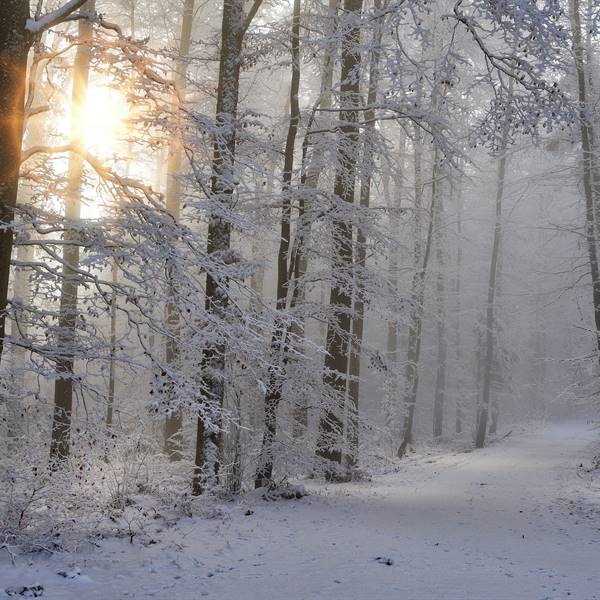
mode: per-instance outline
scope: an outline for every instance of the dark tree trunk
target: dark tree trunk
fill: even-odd
[[[230,207],[234,189],[234,177],[236,142],[236,123],[239,95],[242,46],[245,33],[260,4],[255,1],[249,15],[244,18],[244,0],[224,0],[221,33],[221,47],[219,63],[219,76],[216,107],[216,122],[211,184],[212,202],[225,208]],[[205,488],[216,483],[220,464],[221,428],[221,418],[225,389],[223,374],[226,348],[221,343],[205,349],[203,360],[205,374],[203,381],[207,396],[202,412],[198,417],[194,474],[192,488],[194,495],[201,494]],[[231,226],[218,209],[209,216],[207,253],[217,257],[230,250]],[[206,310],[223,319],[229,303],[227,281],[208,273],[206,280]]]
[[[6,332],[6,319],[11,257],[13,245],[13,232],[12,228],[18,188],[24,120],[24,104],[27,61],[31,40],[25,29],[29,13],[29,0],[1,0],[0,5],[0,136],[2,140],[0,147],[0,360],[3,351]]]
[[[348,436],[348,447],[347,464],[351,468],[357,464],[359,447],[359,414],[361,363],[362,346],[364,330],[365,306],[362,290],[363,286],[361,282],[366,265],[367,251],[366,246],[367,240],[362,229],[358,228],[357,234],[355,256],[355,265],[358,269],[354,290],[352,329],[352,336],[349,349],[350,354],[349,361],[348,396],[349,403],[347,428]],[[367,97],[367,109],[364,114],[366,125],[363,164],[364,173],[361,181],[360,194],[360,205],[364,208],[369,208],[372,179],[372,174],[375,167],[369,140],[369,133],[375,126],[375,111],[372,107],[376,104],[379,73],[380,48],[382,33],[381,21],[378,20],[373,35],[373,49],[371,53],[369,69],[369,85]],[[374,6],[377,11],[381,8],[381,0],[375,0]]]
[[[328,325],[326,341],[326,352],[323,380],[325,385],[330,387],[339,404],[326,410],[320,419],[317,455],[331,464],[326,469],[326,476],[330,479],[340,478],[340,468],[335,466],[342,463],[343,409],[340,402],[345,397],[351,323],[352,298],[345,284],[334,280],[330,293],[329,305],[336,311],[335,322]],[[356,23],[362,11],[362,0],[344,0],[344,12],[356,18],[345,30],[342,37],[342,59],[340,97],[341,108],[340,115],[339,161],[334,184],[334,195],[350,205],[354,203],[359,133],[357,124],[360,105],[359,74],[361,60],[360,51],[360,29]],[[336,221],[332,232],[336,247],[332,268],[333,275],[351,273],[353,259],[353,239],[352,226],[347,222]]]

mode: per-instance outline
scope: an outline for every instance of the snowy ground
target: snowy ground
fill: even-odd
[[[600,599],[600,476],[594,485],[580,463],[588,465],[598,446],[600,432],[584,422],[565,425],[548,425],[535,433],[515,434],[481,451],[418,458],[408,461],[399,471],[376,478],[373,482],[316,488],[309,498],[271,503],[255,498],[224,505],[221,513],[211,518],[182,519],[166,528],[161,521],[146,528],[146,536],[104,541],[100,547],[74,555],[19,557],[15,568],[5,555],[0,556],[0,598],[6,587],[37,583],[44,585],[44,598],[55,600],[107,600],[131,598],[243,600],[382,599],[407,600],[484,600]],[[65,570],[71,578],[56,574]]]

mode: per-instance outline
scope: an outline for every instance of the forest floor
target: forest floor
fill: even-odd
[[[484,600],[600,599],[600,473],[587,470],[598,449],[600,431],[585,422],[547,425],[533,431],[514,433],[480,451],[412,456],[393,472],[375,477],[371,482],[336,485],[311,485],[311,495],[298,500],[267,502],[251,494],[236,502],[215,505],[212,517],[181,518],[167,527],[159,521],[132,539],[109,539],[75,554],[18,556],[14,567],[7,556],[0,555],[0,598],[6,587],[40,583],[44,588],[43,598],[54,600],[112,600],[130,598],[242,600],[388,600]]]

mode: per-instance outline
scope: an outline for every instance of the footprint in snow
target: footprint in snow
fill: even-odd
[[[44,591],[44,587],[39,584],[33,584],[35,585],[15,587],[6,588],[5,591],[6,595],[10,597],[16,596],[29,597],[41,597]]]

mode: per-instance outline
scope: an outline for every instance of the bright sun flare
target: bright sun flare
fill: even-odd
[[[116,90],[105,87],[90,87],[83,122],[83,141],[88,150],[98,155],[103,156],[120,153],[123,149],[123,145],[127,132],[127,122],[130,112],[130,108],[124,96]]]
[[[127,146],[128,128],[128,121],[131,116],[131,107],[127,102],[125,96],[117,90],[101,85],[90,85],[84,110],[72,122],[71,135],[79,139],[81,144],[95,157],[111,165],[110,159],[115,157],[127,160],[128,150]],[[104,209],[104,201],[102,192],[95,190],[93,202],[83,202],[81,217],[88,219],[96,219],[102,216]]]

